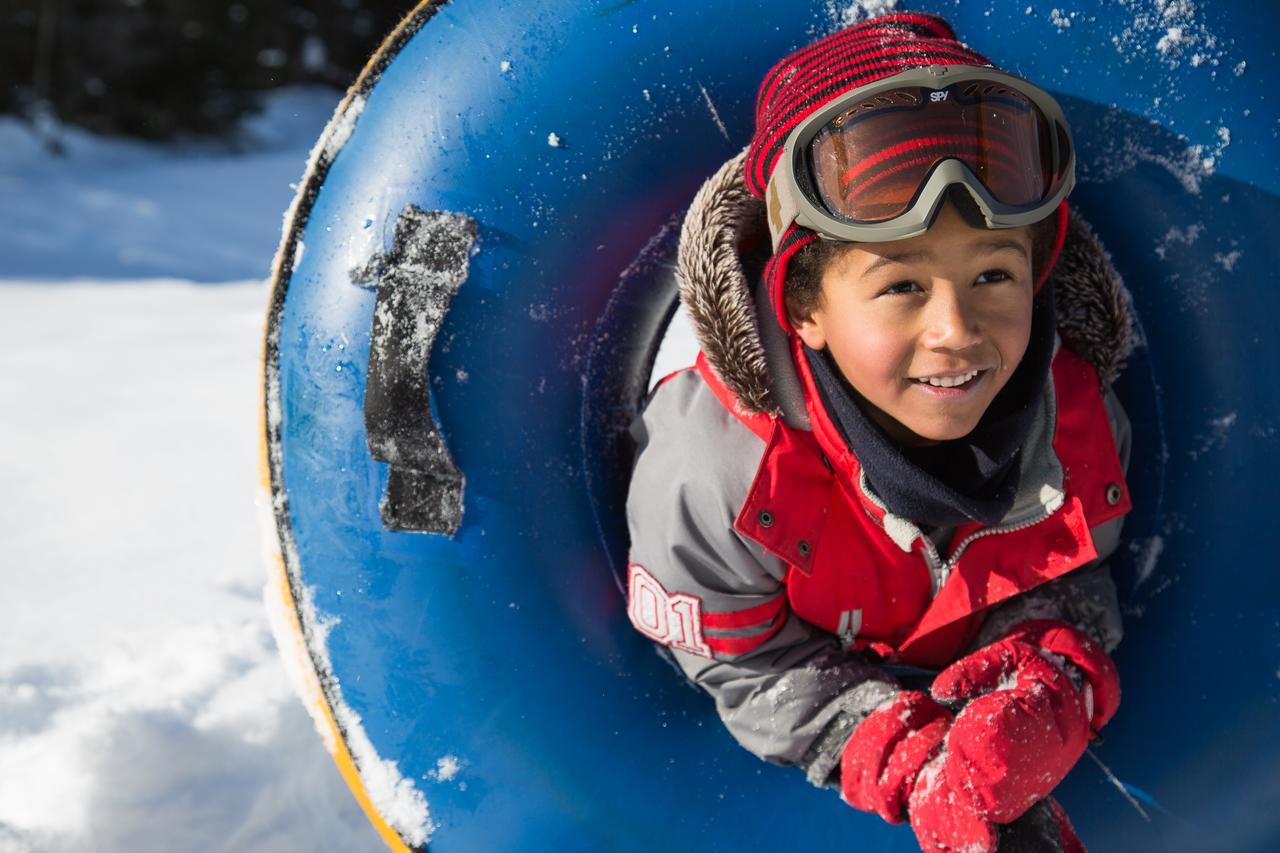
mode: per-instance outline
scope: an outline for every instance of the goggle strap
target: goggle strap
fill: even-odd
[[[766,211],[772,246],[772,252],[776,253],[784,234],[800,213],[798,203],[781,181],[771,178],[767,185],[766,196]]]

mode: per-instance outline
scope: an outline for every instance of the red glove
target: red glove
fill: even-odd
[[[1040,620],[1028,622],[943,670],[930,688],[935,699],[948,702],[969,701],[953,722],[946,743],[944,773],[979,815],[997,823],[1009,823],[1049,794],[1080,758],[1093,733],[1110,719],[1119,703],[1119,681],[1113,662],[1096,643],[1063,621]],[[1077,689],[1064,670],[1067,664],[1077,667],[1084,679],[1084,690]],[[1066,659],[1061,665],[1051,661],[1055,655]]]
[[[855,728],[841,755],[841,786],[845,801],[857,808],[877,814],[890,823],[900,823],[909,811],[913,829],[925,850],[995,851],[996,827],[978,816],[966,798],[954,797],[942,769],[940,751],[953,715],[921,691],[904,691],[889,705],[872,713]]]

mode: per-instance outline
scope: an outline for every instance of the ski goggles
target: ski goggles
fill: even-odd
[[[836,241],[882,242],[915,236],[927,230],[948,186],[959,183],[968,188],[990,228],[1028,226],[1051,214],[1075,185],[1075,155],[1069,127],[1057,102],[1046,92],[1014,75],[984,67],[934,65],[908,70],[847,92],[801,122],[790,134],[767,188],[766,207],[774,251],[792,222]]]

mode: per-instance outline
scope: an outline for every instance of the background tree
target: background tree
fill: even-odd
[[[0,111],[23,116],[55,148],[58,123],[73,124],[103,133],[164,140],[179,135],[218,136],[227,134],[246,113],[254,109],[262,92],[285,84],[320,83],[342,88],[351,82],[384,35],[415,5],[414,0],[242,0],[0,0]]]

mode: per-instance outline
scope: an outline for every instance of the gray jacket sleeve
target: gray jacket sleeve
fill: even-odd
[[[789,613],[783,581],[786,565],[732,528],[764,450],[764,443],[727,411],[693,370],[672,377],[656,391],[632,428],[638,451],[626,506],[631,542],[627,612],[638,630],[668,647],[676,663],[692,681],[712,696],[719,716],[733,737],[750,752],[771,763],[800,766],[815,785],[835,784],[841,748],[855,725],[899,691],[891,677],[855,652],[844,650],[834,636]]]
[[[1106,561],[1117,548],[1124,520],[1123,516],[1093,528],[1092,532],[1098,556],[1094,561],[1061,577],[1012,598],[993,608],[972,643],[970,649],[977,649],[993,641],[1023,621],[1030,619],[1059,619],[1074,625],[1097,641],[1109,654],[1120,643],[1123,633],[1121,614],[1116,588]],[[1127,472],[1131,453],[1131,423],[1112,390],[1103,397],[1123,469]]]

